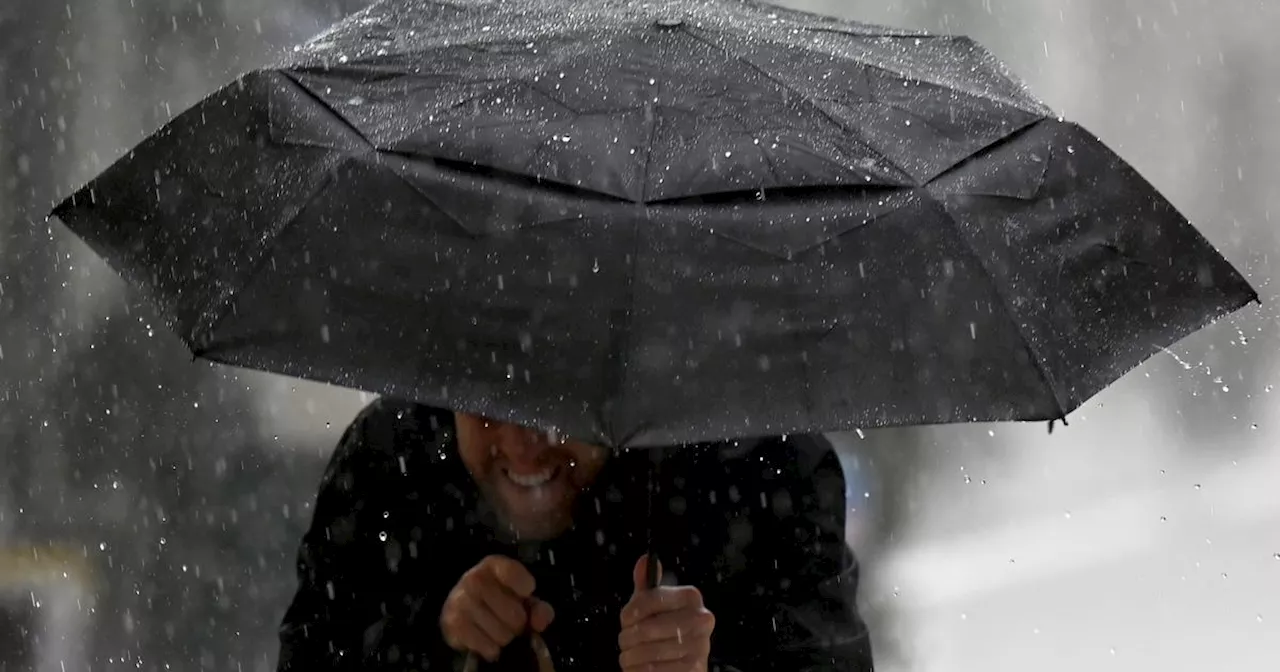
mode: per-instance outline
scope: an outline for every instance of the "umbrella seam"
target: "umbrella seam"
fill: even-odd
[[[325,188],[333,180],[327,167],[314,181],[309,194],[293,213],[268,231],[267,237],[261,243],[262,252],[260,257],[254,261],[251,269],[244,277],[243,281],[225,289],[200,312],[200,320],[192,333],[191,343],[196,356],[208,351],[208,344],[201,345],[201,340],[205,338],[211,339],[213,334],[226,318],[234,304],[235,298],[251,284],[272,256],[271,246],[280,238],[283,233],[300,219],[302,213]],[[331,159],[325,163],[337,163]],[[207,322],[207,326],[200,326]]]
[[[1028,102],[1039,109],[1029,109],[1024,103],[1003,95],[996,96],[989,93],[974,91],[969,86],[960,87],[919,76],[863,60],[857,57],[849,57],[818,50],[807,50],[838,58],[846,58],[868,68],[906,79],[914,80],[973,97],[1007,105],[1031,113],[1043,115],[1052,115],[1052,110],[1032,94],[1026,85],[1008,72],[1006,67],[999,67],[997,74],[1015,85],[1028,98]],[[926,37],[919,37],[907,35],[899,36],[887,35],[888,39],[928,39],[933,40],[944,39],[952,42],[961,41],[970,43],[983,53],[984,59],[999,66],[1004,66],[1002,62],[983,45],[966,36],[944,35],[930,35]],[[832,33],[838,31],[818,31]]]
[[[987,266],[984,259],[968,239],[957,220],[942,202],[930,195],[930,199],[934,202],[952,228],[963,247],[977,263],[977,267],[987,279],[996,298],[1031,359],[1036,371],[1047,386],[1057,410],[1057,418],[1065,420],[1067,415],[1066,406],[1061,397],[1057,386],[1037,350],[1032,344],[1016,318],[1012,307],[997,282],[994,274]]]
[[[873,151],[887,164],[912,181],[915,186],[919,184],[915,177],[870,144],[862,134],[819,105],[810,97],[761,67],[741,56],[730,51],[727,47],[695,33],[687,28],[682,28],[681,32],[704,44],[713,48],[753,70],[785,91],[795,95],[809,107],[843,131],[856,138],[869,150]],[[843,169],[849,170],[848,166],[831,161]]]

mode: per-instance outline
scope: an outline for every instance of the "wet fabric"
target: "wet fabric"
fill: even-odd
[[[920,34],[732,0],[386,0],[340,23],[268,68],[249,73],[177,118],[60,206],[55,213],[115,267],[150,295],[195,354],[215,361],[325,381],[620,445],[657,446],[717,439],[923,423],[1060,419],[1152,354],[1257,297],[1245,280],[1153,187],[1090,133],[1051,114],[986,50],[968,38]]]

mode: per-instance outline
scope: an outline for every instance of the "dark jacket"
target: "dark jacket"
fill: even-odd
[[[549,543],[517,546],[500,540],[485,521],[485,506],[457,454],[451,413],[385,399],[366,408],[345,432],[321,484],[310,530],[304,537],[298,559],[300,587],[283,621],[279,670],[287,672],[454,670],[461,661],[442,641],[437,622],[443,601],[461,575],[488,554],[504,554],[522,560],[537,579],[536,594],[556,609],[556,620],[544,636],[559,672],[618,670],[619,611],[632,594],[632,566],[645,553],[647,525],[654,524],[654,542],[665,567],[682,584],[697,586],[717,619],[711,670],[751,672],[871,671],[872,663],[866,628],[853,606],[858,577],[852,554],[844,541],[844,480],[836,455],[825,441],[803,437],[760,441],[750,445],[693,446],[666,452],[657,481],[660,485],[652,518],[646,506],[648,455],[631,451],[611,457],[592,488],[580,498],[573,529]],[[511,668],[510,646],[500,662]]]

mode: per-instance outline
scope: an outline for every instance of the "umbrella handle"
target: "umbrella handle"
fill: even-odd
[[[651,590],[659,586],[659,562],[655,542],[655,502],[659,485],[658,481],[662,459],[662,453],[656,449],[649,449],[649,459],[647,491],[647,512],[648,524],[646,544],[648,549],[646,556],[646,587]]]

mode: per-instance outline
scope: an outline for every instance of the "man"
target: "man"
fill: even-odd
[[[322,482],[312,523],[299,552],[300,588],[283,622],[280,671],[456,670],[468,656],[486,661],[487,669],[538,670],[530,643],[544,643],[557,672],[617,670],[655,672],[871,671],[868,634],[854,607],[858,573],[844,538],[844,481],[836,455],[824,441],[804,437],[671,449],[662,460],[652,512],[648,509],[649,456],[641,451],[616,454],[595,446],[510,425],[398,401],[382,400],[365,409],[345,432]],[[662,586],[647,590],[644,555],[651,546],[661,559]]]

